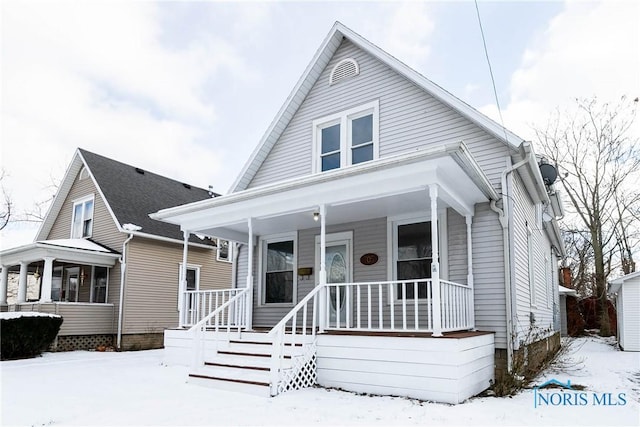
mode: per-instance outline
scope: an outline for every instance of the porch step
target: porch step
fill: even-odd
[[[255,382],[240,379],[218,378],[211,375],[195,373],[189,374],[188,382],[197,385],[227,391],[250,394],[265,397],[270,397],[271,395],[269,383]]]

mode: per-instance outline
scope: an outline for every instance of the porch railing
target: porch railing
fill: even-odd
[[[204,341],[204,335],[205,331],[210,330],[214,331],[213,350],[213,354],[217,353],[218,345],[221,333],[226,334],[228,340],[230,333],[237,331],[239,334],[241,330],[246,328],[246,320],[247,296],[251,288],[234,289],[234,295],[216,308],[191,327],[189,330],[193,335],[193,357],[192,366],[195,370],[203,364],[203,358],[205,342]]]
[[[318,303],[323,290],[323,286],[317,286],[302,299],[278,324],[272,328],[268,334],[273,339],[270,371],[271,375],[271,395],[277,395],[286,391],[309,387],[315,384],[317,379],[316,366],[316,335],[318,328]],[[283,369],[285,352],[288,345],[291,350],[291,366],[287,369]]]
[[[372,331],[411,331],[434,332],[434,314],[433,283],[431,279],[397,281],[354,283],[327,283],[326,301],[324,305],[326,324],[326,329],[338,329]],[[475,327],[471,309],[473,302],[473,289],[466,285],[439,279],[440,289],[440,323],[442,332],[471,329]]]
[[[199,291],[188,291],[184,292],[181,326],[190,327],[200,322],[205,317],[235,297],[238,293],[242,292],[245,288],[232,288],[228,289]],[[238,312],[233,310],[231,315],[237,316]]]

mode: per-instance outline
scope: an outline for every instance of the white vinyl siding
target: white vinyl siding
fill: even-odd
[[[504,167],[504,158],[508,153],[508,147],[465,118],[351,43],[345,40],[319,77],[303,103],[292,117],[290,122],[258,170],[247,188],[258,186],[308,174],[312,172],[313,156],[312,149],[313,129],[311,125],[314,120],[360,106],[373,100],[379,100],[379,154],[381,158],[421,148],[437,146],[446,143],[464,141],[474,157],[496,188],[500,187],[500,174]],[[353,57],[360,65],[360,75],[331,86],[326,83],[332,69],[340,60]]]
[[[518,334],[517,344],[528,336],[531,325],[531,320],[534,320],[535,333],[539,335],[543,331],[552,331],[556,329],[556,323],[553,317],[558,316],[557,286],[557,281],[552,278],[558,268],[549,264],[553,258],[551,250],[551,243],[545,232],[537,226],[537,207],[530,199],[518,174],[514,173],[511,180],[513,219],[511,226],[512,232],[512,243],[514,282],[516,306],[515,312],[516,316],[515,326]],[[552,289],[554,282],[556,289]]]

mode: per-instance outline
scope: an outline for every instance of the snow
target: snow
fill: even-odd
[[[111,251],[101,246],[86,239],[59,239],[55,240],[47,240],[39,241],[36,243],[55,246],[87,250],[101,252],[105,252],[110,253]]]
[[[15,319],[23,317],[51,317],[53,318],[62,317],[59,315],[49,313],[31,312],[0,312],[0,319]]]
[[[192,385],[186,382],[188,368],[162,366],[162,350],[119,353],[84,352],[46,353],[41,358],[0,362],[2,392],[1,425],[316,425],[636,425],[640,424],[640,353],[621,352],[615,349],[611,341],[596,337],[574,339],[557,362],[535,381],[538,385],[552,378],[586,386],[585,392],[625,393],[628,402],[623,406],[551,406],[534,408],[534,389],[527,389],[512,398],[485,397],[472,399],[460,405],[439,404],[394,397],[371,397],[334,390],[315,388],[286,393],[274,398],[265,398]]]

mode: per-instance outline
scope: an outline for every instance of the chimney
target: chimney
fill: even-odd
[[[561,273],[562,285],[567,288],[573,289],[571,270],[569,267],[563,267],[560,269]]]

